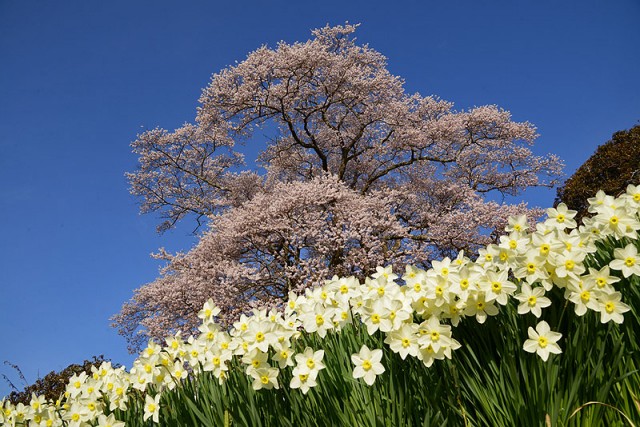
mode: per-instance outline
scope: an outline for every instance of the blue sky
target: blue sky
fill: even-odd
[[[458,109],[493,103],[511,111],[516,120],[533,122],[541,134],[533,150],[538,154],[553,152],[564,159],[568,176],[616,131],[640,123],[640,58],[637,54],[640,43],[640,4],[637,0],[599,1],[393,1],[254,2],[174,1],[60,1],[0,0],[0,326],[0,360],[19,364],[30,383],[47,373],[100,354],[130,367],[133,356],[127,354],[125,341],[109,325],[109,319],[132,294],[134,289],[156,278],[159,264],[148,255],[162,245],[172,251],[189,249],[195,242],[186,226],[160,236],[155,233],[158,217],[138,214],[137,200],[129,195],[124,173],[137,167],[129,144],[142,129],[159,126],[171,130],[194,118],[199,93],[214,73],[262,45],[308,40],[311,29],[327,24],[362,23],[356,37],[387,56],[391,72],[405,78],[407,91],[439,96],[455,103]],[[526,193],[522,198],[538,206],[550,206],[556,190],[539,190]],[[0,371],[21,385],[12,369],[0,364]],[[0,397],[11,389],[0,378]]]

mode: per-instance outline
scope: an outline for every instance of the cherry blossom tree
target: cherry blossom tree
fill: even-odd
[[[530,149],[537,135],[533,124],[513,121],[509,112],[490,105],[457,112],[449,101],[404,92],[403,80],[387,71],[385,57],[367,46],[355,44],[356,24],[315,29],[312,39],[304,43],[279,43],[275,49],[264,46],[249,54],[245,60],[214,75],[201,96],[195,124],[188,124],[173,132],[157,129],[142,133],[132,145],[139,158],[139,168],[128,176],[133,194],[140,197],[142,212],[158,212],[164,219],[158,231],[166,231],[187,215],[195,215],[198,225],[207,224],[198,244],[189,252],[175,255],[159,254],[169,262],[158,279],[139,288],[113,321],[134,346],[147,337],[159,338],[176,330],[190,331],[198,324],[197,311],[211,297],[228,320],[254,306],[275,306],[292,291],[299,292],[337,274],[365,277],[379,265],[408,263],[427,266],[430,260],[462,250],[471,252],[490,242],[510,214],[538,214],[522,203],[517,205],[495,202],[533,186],[554,186],[563,164],[555,155],[537,156]],[[259,145],[258,163],[266,173],[244,170],[244,155],[236,149],[240,143]],[[270,131],[269,137],[259,140],[257,129]]]

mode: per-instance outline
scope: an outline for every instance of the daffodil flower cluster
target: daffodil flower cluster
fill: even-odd
[[[296,353],[296,340],[303,334],[316,334],[322,338],[331,333],[337,333],[348,324],[382,336],[386,345],[403,359],[414,356],[428,368],[437,360],[449,358],[460,345],[452,336],[452,328],[464,321],[474,320],[482,325],[489,316],[496,316],[502,307],[515,301],[518,314],[539,317],[552,301],[545,295],[555,288],[560,288],[578,317],[590,310],[599,313],[601,322],[623,323],[623,314],[630,309],[622,300],[615,286],[621,279],[640,274],[640,259],[636,246],[640,207],[640,188],[630,185],[622,196],[615,198],[600,192],[590,200],[592,215],[579,228],[574,219],[575,213],[562,204],[547,211],[547,219],[530,231],[528,219],[523,216],[510,219],[504,236],[498,242],[480,250],[476,260],[472,261],[461,252],[456,258],[434,261],[428,271],[408,265],[400,278],[390,267],[378,267],[376,273],[362,283],[353,277],[334,277],[322,286],[307,290],[304,295],[291,294],[283,310],[254,310],[250,316],[243,315],[226,331],[215,321],[220,310],[209,300],[198,314],[202,322],[197,337],[182,338],[180,334],[167,338],[164,347],[151,341],[128,371],[104,363],[89,375],[83,373],[70,378],[64,395],[55,403],[34,395],[30,405],[2,403],[0,426],[123,426],[110,413],[116,409],[126,411],[135,390],[145,394],[144,419],[159,423],[162,390],[178,387],[186,376],[209,372],[222,384],[231,370],[239,366],[249,377],[254,390],[281,388],[281,370],[291,369],[290,388],[306,393],[318,383],[320,373],[325,367],[323,350],[308,347]],[[351,355],[353,378],[371,386],[384,371],[382,350],[362,346],[360,352]],[[550,354],[561,353],[559,333],[553,332],[547,322],[541,320],[535,328],[530,328],[523,349],[547,360]],[[598,268],[589,267],[584,263],[597,249],[597,242],[609,238],[618,243],[609,263]]]

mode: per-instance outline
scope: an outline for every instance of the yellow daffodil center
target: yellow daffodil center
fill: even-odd
[[[513,240],[511,240],[510,239],[509,244],[510,249],[516,249],[517,247],[517,241]]]
[[[76,413],[74,413],[71,418],[74,422],[78,422],[80,419],[80,415]]]
[[[437,286],[436,285],[435,292],[437,296],[442,296],[444,292],[444,290],[442,286]]]
[[[313,359],[308,359],[306,363],[306,364],[309,369],[313,369],[315,367],[315,363]]]
[[[246,331],[248,329],[248,325],[246,323],[242,323],[240,326],[240,328],[242,331]]]
[[[573,269],[575,266],[575,262],[571,260],[567,260],[564,265],[567,270],[573,270]]]
[[[485,260],[489,262],[491,262],[493,260],[493,256],[490,254],[486,254],[485,256]]]
[[[348,292],[348,287],[346,285],[342,285],[340,288],[341,295],[342,294],[347,294]]]
[[[149,403],[148,406],[148,411],[151,412],[155,412],[156,409],[156,405],[153,403]]]
[[[565,221],[565,216],[562,214],[558,214],[556,218],[557,222],[562,223]]]
[[[415,292],[420,292],[421,290],[421,285],[419,283],[415,283],[417,284],[414,284],[413,288]]]
[[[485,303],[481,301],[480,301],[476,303],[476,306],[478,310],[483,310],[485,307]]]
[[[448,276],[449,272],[449,269],[445,267],[446,268],[442,268],[441,273],[442,276]]]
[[[402,346],[405,348],[409,347],[410,345],[410,340],[406,338],[403,338],[401,341]]]
[[[262,384],[266,384],[265,385],[269,383],[269,379],[268,376],[263,376],[265,375],[261,376],[261,380]]]
[[[82,382],[77,381],[75,383],[74,381],[74,386],[76,389],[80,388],[82,384],[80,383]]]
[[[529,274],[531,274],[535,272],[536,268],[535,269],[535,264],[531,263],[528,263],[527,266],[527,270]]]
[[[616,225],[619,223],[619,218],[615,215],[610,218],[610,223],[615,226]]]
[[[460,282],[460,286],[462,290],[466,290],[467,289],[469,285],[469,281],[466,279],[462,279]]]
[[[545,254],[545,255],[549,253],[550,249],[550,245],[546,244],[542,244],[540,248],[540,253]]]
[[[380,315],[378,314],[373,314],[371,317],[371,321],[375,324],[379,323],[380,321]]]
[[[364,360],[362,364],[363,369],[366,371],[370,370],[372,368],[372,364],[371,364],[370,360]]]
[[[541,335],[538,339],[538,343],[541,348],[545,348],[548,344],[548,341],[546,337],[542,336]]]
[[[262,342],[265,338],[264,334],[262,332],[258,332],[255,337],[257,342]]]
[[[500,282],[494,281],[493,283],[492,281],[491,287],[494,293],[495,292],[500,292],[502,288],[502,286]]]
[[[434,341],[434,342],[439,340],[440,335],[438,331],[432,331],[431,334],[431,340]]]
[[[395,311],[391,311],[389,315],[389,317],[392,321],[393,320],[396,318],[396,313]]]
[[[324,319],[322,315],[318,314],[317,316],[316,314],[316,324],[319,326],[323,324],[324,324]]]
[[[530,307],[534,307],[535,306],[537,302],[537,297],[534,295],[530,295],[527,300]]]
[[[290,300],[288,304],[288,305],[290,309],[294,309],[295,307],[295,302],[292,300]]]
[[[636,261],[635,260],[633,257],[627,257],[625,260],[625,265],[629,267],[630,267],[634,266]]]
[[[300,374],[299,377],[302,382],[306,382],[308,378],[308,374]]]
[[[379,287],[377,290],[378,295],[380,296],[384,296],[385,292],[385,291],[384,287]]]
[[[605,308],[606,312],[610,314],[610,313],[614,312],[615,308],[615,304],[612,302],[608,302],[605,304]]]
[[[587,302],[590,300],[590,292],[588,291],[583,291],[580,295],[582,301],[586,303]]]

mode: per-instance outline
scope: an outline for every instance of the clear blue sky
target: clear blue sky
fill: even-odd
[[[189,249],[195,241],[186,228],[159,236],[154,232],[158,217],[138,215],[137,201],[129,194],[124,174],[137,166],[129,144],[141,129],[160,126],[171,130],[194,118],[199,94],[213,74],[261,45],[308,40],[311,29],[330,23],[359,22],[358,40],[387,55],[391,72],[405,78],[407,91],[437,95],[456,104],[457,109],[492,103],[510,110],[516,120],[527,120],[537,125],[540,134],[535,153],[555,152],[566,161],[568,176],[616,131],[636,125],[640,117],[640,25],[640,4],[637,0],[595,1],[393,1],[252,2],[242,1],[54,1],[0,0],[0,326],[0,358],[20,365],[29,380],[99,354],[131,367],[125,341],[109,325],[109,319],[139,286],[156,278],[159,264],[147,255],[162,245],[173,251]],[[550,206],[555,190],[528,192],[523,198],[539,206]],[[0,371],[19,383],[12,369],[0,364]],[[0,378],[0,397],[11,391]]]

